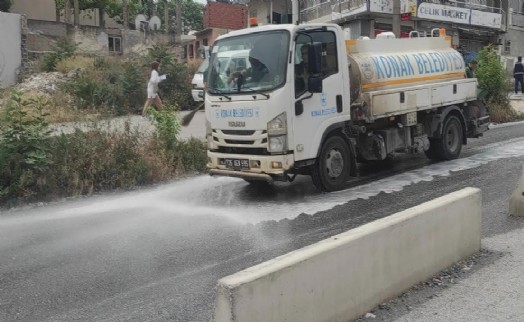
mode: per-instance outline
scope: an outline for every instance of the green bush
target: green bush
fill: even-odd
[[[69,58],[73,56],[77,48],[77,44],[72,42],[67,39],[62,39],[58,41],[53,45],[53,51],[45,55],[43,59],[43,67],[44,71],[48,72],[55,71],[57,63],[65,59]]]
[[[483,48],[478,55],[478,67],[476,73],[481,91],[481,98],[482,98],[488,101],[501,102],[507,101],[508,87],[506,74],[502,63],[493,46],[490,45]]]
[[[44,119],[45,115],[44,109],[46,104],[42,96],[32,99],[24,99],[21,92],[13,91],[0,120],[0,197],[21,197],[33,194],[32,187],[44,185],[47,172],[52,163],[48,153],[48,145],[49,131],[48,126]]]
[[[125,98],[125,104],[130,111],[137,112],[141,112],[144,103],[147,97],[146,96],[147,81],[143,77],[143,69],[137,64],[130,62],[126,62],[124,65],[124,71],[121,77],[122,90]]]
[[[176,168],[180,171],[186,173],[195,173],[193,172],[201,173],[207,171],[207,148],[206,143],[198,139],[192,138],[186,141],[180,141],[177,146],[176,157]]]
[[[91,108],[97,110],[105,110],[114,115],[125,115],[129,113],[135,113],[141,110],[146,98],[146,81],[142,74],[142,68],[140,64],[132,61],[126,62],[122,62],[112,58],[98,58],[94,60],[92,68],[83,71],[79,77],[69,82],[64,85],[65,90],[74,97],[76,105],[81,108]]]
[[[139,134],[127,129],[123,134],[109,133],[97,130],[88,132],[77,131],[70,135],[61,135],[53,139],[51,145],[51,151],[53,151],[53,159],[55,166],[53,170],[54,184],[59,194],[73,195],[88,194],[97,191],[119,188],[131,188],[137,185],[151,182],[148,174],[150,166],[144,156]]]
[[[47,124],[44,120],[46,103],[43,98],[25,99],[20,92],[13,92],[0,119],[0,201],[13,200],[36,200],[49,199],[59,196],[67,196],[87,194],[110,189],[129,189],[139,185],[149,184],[174,178],[178,175],[205,171],[207,158],[205,143],[195,139],[187,141],[178,140],[180,128],[176,115],[169,107],[163,112],[151,111],[157,127],[156,134],[147,137],[135,130],[128,123],[122,131],[109,132],[95,125],[90,131],[84,132],[78,129],[71,134],[51,135]]]
[[[178,135],[180,131],[180,126],[176,116],[174,112],[168,109],[160,112],[153,109],[149,109],[149,114],[153,116],[157,130],[157,136],[164,146],[167,151],[171,152],[175,150],[178,140]]]

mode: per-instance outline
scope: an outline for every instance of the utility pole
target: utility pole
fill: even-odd
[[[168,0],[164,0],[164,16],[165,32],[168,33],[169,31],[169,11]]]
[[[182,5],[181,1],[183,0],[174,0],[176,5],[175,9],[176,9],[175,15],[176,13],[176,27],[175,34],[179,41],[181,41],[182,37]]]
[[[123,0],[123,20],[124,30],[126,30],[128,29],[129,21],[129,15],[128,0]]]
[[[74,24],[75,26],[79,26],[79,17],[80,11],[79,4],[79,0],[74,0]]]
[[[70,24],[71,19],[70,15],[71,11],[70,12],[71,7],[71,3],[70,0],[65,0],[65,7],[64,11],[65,21],[66,24]]]
[[[393,0],[393,15],[392,26],[392,30],[396,38],[400,38],[400,32],[401,28],[400,23],[400,0]]]

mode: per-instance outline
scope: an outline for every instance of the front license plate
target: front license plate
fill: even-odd
[[[226,159],[224,160],[226,168],[239,169],[249,169],[249,160],[245,159]]]

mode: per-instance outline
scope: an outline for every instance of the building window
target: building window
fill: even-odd
[[[122,52],[121,41],[121,37],[108,37],[109,52],[114,53],[120,53]]]
[[[208,46],[208,39],[206,38],[204,38],[202,42],[203,44],[203,46]]]
[[[510,53],[511,49],[511,42],[510,40],[506,40],[504,50],[506,53]]]

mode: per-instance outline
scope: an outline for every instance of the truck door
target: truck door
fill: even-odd
[[[302,101],[303,111],[300,115],[295,114],[293,120],[294,149],[296,161],[311,159],[316,157],[322,134],[327,127],[333,123],[334,118],[349,115],[349,111],[344,111],[342,106],[349,106],[343,100],[348,99],[343,95],[345,83],[342,76],[339,56],[341,52],[338,47],[345,44],[337,44],[337,33],[335,29],[321,29],[307,30],[297,34],[294,52],[294,79],[295,101]],[[314,43],[322,43],[322,65],[321,72],[323,88],[322,93],[310,93],[307,87],[310,74],[308,70],[308,48]]]

